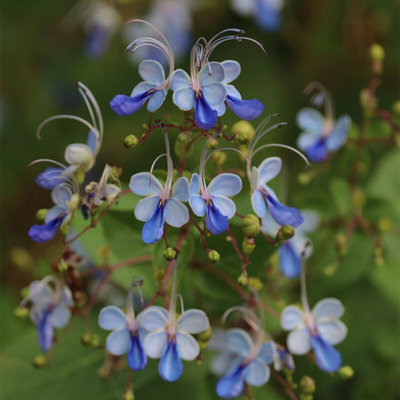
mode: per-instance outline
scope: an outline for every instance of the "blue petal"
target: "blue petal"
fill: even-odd
[[[52,239],[57,231],[58,228],[61,224],[64,218],[63,216],[58,218],[54,219],[48,223],[43,225],[34,225],[30,228],[28,233],[31,238],[37,242],[41,243],[46,242]]]
[[[166,201],[165,210],[165,221],[170,225],[174,227],[181,227],[189,221],[189,213],[187,207],[179,201],[174,198],[171,198]]]
[[[127,360],[128,364],[131,369],[136,371],[141,370],[147,365],[147,357],[144,351],[137,332],[131,335],[131,346],[128,353]]]
[[[35,180],[38,185],[46,189],[52,189],[57,186],[65,182],[65,177],[62,176],[62,172],[63,173],[65,169],[64,168],[60,168],[48,167],[43,172],[39,174]]]
[[[246,369],[245,380],[248,384],[256,386],[261,386],[269,380],[270,375],[270,371],[269,367],[264,364],[261,360],[255,359],[249,363]]]
[[[191,82],[190,77],[185,71],[181,69],[178,69],[174,71],[171,81],[171,88],[174,92],[175,91],[182,88],[188,88],[191,86]]]
[[[200,195],[196,194],[192,194],[189,199],[189,203],[195,215],[199,216],[200,217],[204,216],[204,215],[206,211],[206,206],[205,208],[206,203],[205,201]]]
[[[51,348],[52,344],[54,331],[50,320],[51,309],[47,309],[42,315],[39,321],[37,328],[38,335],[38,339],[40,347],[43,352],[47,352]]]
[[[189,200],[189,183],[186,177],[180,177],[175,183],[172,188],[172,197],[173,197],[181,201],[186,202]]]
[[[272,363],[274,358],[275,348],[274,343],[271,341],[267,341],[269,342],[264,343],[260,349],[257,358],[264,362],[264,363],[268,364]]]
[[[117,95],[110,101],[110,105],[113,111],[117,114],[121,116],[127,116],[132,114],[139,110],[145,103],[146,101],[152,93],[146,92],[133,97],[122,95]]]
[[[140,200],[137,204],[134,210],[135,217],[140,221],[145,222],[150,219],[154,212],[154,211],[158,206],[160,200],[160,196],[153,196],[151,195]]]
[[[228,95],[226,98],[226,101],[228,105],[234,113],[236,115],[240,118],[246,120],[252,120],[256,118],[263,112],[265,107],[263,103],[256,99],[246,100],[242,100],[236,97],[232,97]]]
[[[230,219],[235,215],[236,211],[236,207],[234,202],[229,198],[225,196],[211,196],[211,199],[214,205],[220,212],[220,213],[224,215]]]
[[[107,350],[112,354],[117,355],[121,355],[126,353],[129,351],[131,344],[131,335],[128,329],[124,328],[122,329],[116,330],[109,334],[107,338],[106,345]]]
[[[314,145],[307,148],[305,150],[307,157],[313,162],[320,162],[324,161],[328,157],[328,153],[326,145],[326,141],[323,137],[316,142],[315,141]]]
[[[87,145],[91,151],[93,153],[94,153],[97,145],[98,139],[98,135],[92,130],[90,130],[87,139]]]
[[[210,232],[216,235],[226,231],[229,225],[229,218],[222,214],[217,207],[215,207],[213,203],[206,205],[206,225]]]
[[[281,15],[280,8],[276,6],[276,2],[268,0],[256,0],[256,10],[255,15],[257,24],[263,29],[270,31],[276,31],[280,27],[281,23]]]
[[[252,194],[251,199],[252,205],[255,212],[260,218],[264,218],[267,214],[267,210],[266,203],[262,194],[260,190],[255,190]]]
[[[205,130],[210,129],[214,127],[217,121],[217,111],[213,110],[207,102],[203,96],[201,92],[197,94],[196,93],[194,106],[195,110],[195,121],[197,126]]]
[[[201,86],[206,86],[210,84],[211,83],[217,82],[221,82],[224,80],[225,76],[225,72],[223,67],[220,63],[216,62],[210,62],[203,66],[199,73],[199,78]]]
[[[296,118],[298,126],[302,129],[309,132],[318,133],[322,134],[323,126],[324,121],[321,113],[316,110],[312,108],[302,108],[298,113]]]
[[[163,379],[170,382],[176,381],[181,376],[183,369],[183,365],[178,355],[178,352],[175,340],[174,339],[170,339],[167,344],[165,351],[158,365],[158,370],[161,377]]]
[[[334,151],[338,149],[343,146],[346,141],[347,135],[350,127],[351,121],[350,117],[348,115],[344,115],[338,119],[334,128],[331,134],[327,137],[326,142],[327,149],[330,151]]]
[[[125,328],[127,324],[126,320],[126,316],[123,311],[119,308],[115,306],[105,306],[100,312],[98,320],[98,323],[101,328],[108,330],[112,330],[121,329]]]
[[[316,335],[311,335],[311,341],[314,351],[316,362],[319,368],[326,372],[333,372],[337,371],[340,367],[342,362],[340,353],[333,347],[326,342],[320,337]]]
[[[140,173],[134,174],[131,178],[129,185],[131,191],[136,194],[141,196],[152,195],[159,195],[162,193],[163,187],[159,181],[155,176],[150,174],[146,172],[142,172]]]
[[[144,80],[149,82],[157,86],[161,84],[164,81],[165,77],[164,69],[160,63],[154,60],[143,60],[139,65],[139,74]]]
[[[223,103],[225,99],[227,94],[227,90],[225,86],[222,83],[216,82],[205,85],[205,86],[202,87],[202,91],[204,98],[208,104],[212,107],[217,106],[222,103]]]
[[[233,372],[225,376],[219,380],[216,387],[216,391],[219,397],[226,399],[230,399],[239,396],[243,392],[244,388],[244,377],[246,370],[245,365],[241,364],[233,370]]]
[[[163,103],[165,99],[167,94],[167,90],[163,89],[164,90],[154,90],[149,98],[149,100],[147,104],[147,110],[150,112],[154,112],[159,108],[160,108]]]
[[[299,276],[301,271],[301,256],[291,244],[289,239],[287,242],[282,245],[279,249],[279,259],[280,269],[283,275],[289,278],[294,278]]]
[[[286,225],[290,225],[295,228],[303,222],[303,219],[298,209],[293,207],[289,207],[284,205],[271,195],[266,195],[265,198],[267,200],[268,206],[269,211],[273,219],[281,226]]]
[[[232,173],[221,173],[211,180],[210,184],[208,186],[208,190],[211,195],[233,196],[237,194],[241,191],[242,187],[242,182],[239,176]]]
[[[165,208],[161,201],[154,211],[151,217],[144,225],[142,231],[142,238],[145,243],[152,244],[156,243],[163,235],[164,225],[164,214]]]
[[[226,60],[221,63],[224,69],[225,75],[225,79],[224,77],[223,83],[229,83],[236,79],[239,75],[241,71],[241,67],[239,63],[237,61],[231,60]]]
[[[200,177],[199,174],[195,173],[194,173],[191,178],[190,183],[189,190],[191,194],[198,194],[200,189],[201,183]]]

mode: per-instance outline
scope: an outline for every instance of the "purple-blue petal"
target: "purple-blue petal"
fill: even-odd
[[[158,370],[161,378],[167,381],[172,382],[178,380],[181,375],[183,371],[183,363],[179,357],[175,339],[170,339],[167,343],[163,356],[162,356],[158,365]]]
[[[65,177],[61,175],[63,173],[65,169],[64,168],[60,168],[48,167],[43,172],[39,174],[35,180],[38,185],[46,189],[52,189],[57,186],[64,182],[65,182]]]
[[[217,207],[213,203],[206,205],[206,225],[210,232],[216,235],[220,234],[227,230],[229,223],[229,218],[221,213]]]
[[[337,371],[341,366],[342,361],[340,353],[332,346],[329,344],[318,335],[311,335],[311,341],[317,365],[322,370],[329,373]]]
[[[268,206],[269,211],[273,219],[281,226],[286,225],[290,225],[294,228],[298,226],[303,222],[303,218],[300,213],[300,212],[297,208],[291,207],[286,206],[279,202],[277,199],[270,195],[266,195],[265,198],[267,200]]]
[[[280,27],[281,23],[281,11],[278,7],[274,6],[274,2],[262,0],[256,0],[256,10],[255,15],[257,24],[263,29],[270,31],[276,31]]]
[[[216,387],[216,391],[219,397],[226,399],[230,399],[239,396],[243,392],[244,388],[244,378],[246,370],[246,365],[241,364],[232,371],[232,372],[226,375],[219,380]]]
[[[292,244],[290,240],[289,240],[279,248],[279,259],[280,269],[283,275],[289,278],[295,278],[299,276],[301,271],[301,255],[297,252],[295,247]]]
[[[113,111],[117,114],[121,116],[127,116],[132,114],[138,111],[145,103],[151,95],[151,92],[147,91],[147,92],[142,93],[132,97],[124,95],[117,95],[110,101],[110,105]]]
[[[110,30],[106,28],[100,24],[94,24],[89,30],[86,39],[85,48],[86,54],[90,57],[96,58],[103,55],[107,49],[110,37]]]
[[[153,244],[160,240],[163,234],[164,227],[165,213],[165,205],[160,202],[155,209],[152,216],[150,218],[144,225],[142,231],[142,238],[144,242],[149,244]]]
[[[46,224],[40,225],[34,225],[29,229],[28,233],[31,238],[35,241],[41,243],[46,242],[52,239],[56,233],[58,228],[61,224],[65,216],[60,216],[50,221]]]
[[[195,95],[194,110],[195,108],[195,121],[197,126],[205,130],[213,128],[217,122],[217,111],[213,110],[207,102],[201,92]]]
[[[327,147],[326,146],[326,139],[322,138],[321,138],[317,141],[311,146],[305,149],[306,154],[310,161],[315,162],[321,162],[327,159],[328,155]]]
[[[230,96],[228,95],[226,98],[226,102],[233,112],[240,118],[246,120],[252,120],[258,117],[263,111],[265,107],[263,103],[256,99],[247,100],[243,100],[236,97]]]
[[[37,328],[39,346],[43,352],[47,352],[51,348],[53,339],[53,328],[51,324],[50,316],[51,312],[51,308],[45,310],[39,320]]]
[[[137,332],[131,335],[131,345],[127,357],[127,362],[130,368],[135,371],[144,369],[147,364],[147,357],[143,349],[139,336]]]

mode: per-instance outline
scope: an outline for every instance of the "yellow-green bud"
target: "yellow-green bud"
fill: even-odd
[[[42,354],[38,354],[33,360],[32,363],[35,368],[41,368],[45,366],[46,366],[47,362],[48,362],[47,358]]]
[[[78,183],[78,185],[80,185],[84,182],[86,174],[85,173],[83,170],[79,170],[75,173],[75,177]]]
[[[182,132],[182,133],[179,134],[177,138],[178,141],[182,143],[185,143],[187,141],[188,137],[188,135],[187,134]]]
[[[210,326],[207,330],[196,335],[198,339],[198,340],[203,341],[207,341],[211,339],[212,335],[213,332],[211,327]]]
[[[121,167],[116,166],[112,166],[111,175],[111,176],[115,178],[119,178],[122,174],[123,170]]]
[[[164,268],[160,267],[157,267],[154,272],[154,278],[160,285],[163,281],[165,276],[165,272]]]
[[[384,264],[383,252],[383,248],[379,245],[375,247],[374,250],[375,263],[377,267],[382,267]]]
[[[126,148],[131,148],[137,146],[139,140],[135,135],[131,134],[127,136],[124,139],[123,143]]]
[[[375,96],[367,89],[364,89],[360,91],[360,103],[361,107],[365,110],[366,114],[369,115],[376,109],[377,105],[377,100]]]
[[[199,346],[200,350],[201,351],[205,350],[208,347],[209,343],[208,341],[198,341]]]
[[[68,266],[64,259],[61,259],[58,264],[57,267],[60,272],[63,272],[67,270],[68,268]]]
[[[96,334],[92,334],[91,341],[91,347],[98,347],[100,344],[100,336]]]
[[[243,242],[242,243],[242,248],[243,252],[247,255],[250,255],[254,250],[256,246],[256,245],[253,238],[244,238]]]
[[[60,229],[61,233],[65,234],[64,235],[68,234],[69,230],[69,225],[68,223],[66,224],[61,226]]]
[[[371,45],[369,49],[369,53],[370,57],[373,61],[383,61],[385,54],[384,48],[380,45],[375,43],[376,44]]]
[[[97,372],[100,378],[104,379],[108,377],[110,373],[109,367],[108,369],[106,366],[102,366],[102,368],[101,366]]]
[[[394,116],[398,118],[400,118],[400,100],[398,100],[394,102],[392,106],[392,111]]]
[[[263,287],[263,284],[259,278],[250,277],[249,279],[248,277],[248,285],[252,287],[256,292],[260,291]]]
[[[241,120],[234,124],[231,129],[232,135],[236,136],[236,138],[239,133],[243,134],[247,141],[244,143],[248,143],[254,135],[255,131],[253,126],[247,121],[243,120]]]
[[[298,182],[303,185],[308,185],[311,181],[312,177],[309,173],[303,172],[305,173],[300,173],[298,176]]]
[[[75,305],[80,309],[81,309],[86,305],[87,299],[87,295],[82,291],[75,291],[74,296],[75,301]]]
[[[358,189],[354,189],[352,193],[352,198],[355,211],[359,214],[362,212],[362,209],[364,206],[366,199],[365,193],[361,190],[357,188]]]
[[[86,347],[91,347],[92,335],[91,333],[86,333],[82,335],[80,339],[82,345]]]
[[[330,264],[323,269],[323,273],[328,277],[332,276],[336,271],[338,268],[340,263],[338,261],[334,261],[334,262]]]
[[[131,386],[129,386],[125,391],[122,397],[122,400],[134,400],[135,397],[134,396],[133,387]]]
[[[218,141],[217,139],[213,137],[209,137],[206,141],[206,144],[209,149],[215,149],[218,145]]]
[[[174,249],[169,247],[170,248],[166,248],[163,253],[163,257],[168,261],[171,261],[175,259],[176,255],[176,251]]]
[[[44,221],[47,213],[48,211],[48,209],[39,209],[36,214],[36,218],[40,221]]]
[[[336,245],[337,251],[340,257],[344,257],[347,252],[348,248],[348,245],[346,236],[343,234],[337,234],[335,238]]]
[[[29,314],[29,309],[26,307],[18,307],[14,309],[14,316],[17,318],[26,318]]]
[[[379,231],[383,233],[389,232],[392,228],[393,227],[392,222],[389,218],[386,218],[384,217],[379,219],[377,224],[378,226]]]
[[[278,241],[282,241],[287,240],[293,237],[295,233],[295,232],[294,228],[290,225],[283,225],[279,230],[276,236],[276,240]]]
[[[226,161],[227,157],[226,153],[221,151],[217,151],[213,153],[211,157],[216,164],[220,166]]]
[[[260,232],[260,223],[259,219],[256,215],[252,214],[248,214],[243,218],[242,223],[242,227],[244,234],[248,237],[256,237]]]
[[[111,251],[111,250],[110,246],[103,244],[105,245],[101,245],[97,250],[97,254],[102,258],[107,261],[108,261]]]
[[[247,272],[244,271],[238,278],[238,283],[242,286],[247,286],[249,282],[248,281]]]
[[[216,263],[220,260],[220,256],[218,252],[215,250],[210,250],[208,253],[208,258],[212,263]]]
[[[30,290],[29,286],[25,286],[27,287],[22,288],[20,292],[21,297],[24,298],[29,296]]]
[[[338,375],[343,379],[351,379],[354,375],[354,371],[352,367],[350,366],[342,366],[338,371]]]
[[[301,400],[312,400],[314,399],[314,395],[312,394],[306,395],[308,394],[301,394],[299,398]]]
[[[299,386],[299,390],[301,394],[306,395],[311,395],[315,392],[316,388],[316,386],[315,382],[312,378],[307,376],[303,376],[300,381]]]
[[[235,135],[235,142],[240,145],[244,145],[248,144],[251,138],[249,138],[244,132],[240,132]]]

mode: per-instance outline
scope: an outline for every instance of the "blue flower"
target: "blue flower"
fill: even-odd
[[[238,77],[241,71],[240,63],[232,60],[227,60],[221,63],[225,73],[225,76],[222,82],[227,90],[227,94],[225,100],[226,103],[239,118],[247,120],[252,120],[258,117],[263,112],[265,107],[263,103],[256,99],[248,100],[243,100],[238,90],[233,85],[229,84]],[[219,117],[225,113],[225,104],[222,103],[212,108],[217,110]]]
[[[202,67],[198,72],[196,68],[191,68],[192,76],[189,76],[186,72],[181,69],[176,70],[172,77],[171,84],[171,88],[174,92],[173,97],[174,104],[184,111],[188,111],[194,108],[195,119],[196,125],[202,129],[210,129],[214,127],[217,121],[218,115],[214,108],[225,101],[227,92],[225,86],[221,83],[225,77],[224,68],[218,62],[209,62]]]
[[[250,179],[252,194],[251,199],[253,208],[256,214],[261,218],[265,218],[269,212],[274,221],[280,225],[291,225],[292,227],[296,227],[302,223],[303,219],[298,209],[286,206],[280,203],[275,193],[267,184],[267,183],[278,175],[282,166],[282,160],[278,157],[269,157],[262,162],[258,168],[253,167],[251,171]]]
[[[272,363],[274,358],[274,346],[272,342],[263,343],[253,342],[249,334],[245,331],[241,329],[232,329],[226,332],[225,339],[226,347],[235,357],[228,367],[228,372],[217,382],[216,391],[219,397],[226,399],[230,399],[241,395],[244,389],[245,382],[254,386],[260,386],[264,384],[269,380],[270,374],[270,370],[268,364]]]
[[[62,168],[48,167],[43,172],[39,174],[35,180],[37,184],[45,189],[52,189],[61,184],[66,180],[64,173],[66,169]]]
[[[235,215],[236,207],[234,203],[228,196],[233,196],[239,193],[242,188],[242,181],[237,175],[230,173],[223,173],[216,176],[207,187],[201,181],[200,175],[196,173],[192,175],[190,186],[190,197],[189,202],[192,209],[195,214],[200,217],[206,215],[206,225],[212,234],[219,234],[227,230],[229,224],[229,220]]]
[[[337,150],[345,144],[351,121],[348,115],[341,116],[335,124],[332,118],[324,118],[321,113],[314,109],[310,108],[302,108],[297,115],[297,123],[303,132],[299,137],[297,143],[300,148],[305,151],[308,158],[314,162],[320,162],[326,160],[329,153]]]
[[[29,230],[28,235],[34,240],[38,242],[45,242],[51,240],[54,236],[58,228],[67,224],[71,217],[73,211],[77,208],[79,201],[79,197],[70,190],[66,185],[63,184],[56,187],[52,190],[51,196],[55,206],[48,211],[45,218],[45,224],[41,225],[33,225]]]
[[[138,319],[138,325],[149,332],[146,336],[143,343],[143,347],[148,357],[153,358],[161,358],[157,368],[162,379],[172,382],[178,380],[183,371],[183,364],[181,360],[193,360],[199,355],[200,351],[199,345],[192,335],[206,331],[209,327],[209,322],[207,316],[203,311],[196,309],[189,309],[182,313],[177,320],[174,310],[169,311],[159,306],[152,306],[139,314]]]
[[[280,371],[286,369],[292,371],[295,369],[294,361],[292,355],[286,348],[275,342],[274,343],[275,352],[274,355],[274,369],[278,371]]]
[[[142,345],[146,332],[142,329],[138,328],[133,313],[129,318],[129,312],[126,316],[122,310],[115,306],[106,306],[101,311],[99,315],[99,324],[101,328],[112,331],[107,338],[106,345],[107,350],[111,353],[118,356],[128,353],[127,360],[129,367],[133,370],[142,370],[147,364],[147,358]]]
[[[171,192],[171,185],[168,178],[167,183],[164,188],[155,176],[149,173],[143,172],[132,175],[129,187],[133,193],[142,196],[148,196],[138,202],[134,211],[136,219],[145,222],[142,232],[143,242],[151,244],[155,243],[163,236],[164,226],[165,222],[174,227],[180,227],[187,223],[189,219],[188,209],[181,203],[189,200],[189,184],[187,179],[183,177],[179,178],[172,187],[172,195]]]
[[[312,253],[312,248],[311,243],[306,234],[317,229],[319,222],[318,215],[313,211],[309,210],[305,210],[301,212],[304,222],[296,228],[294,236],[279,247],[279,263],[282,274],[289,278],[295,278],[299,276],[301,272],[302,258],[303,251],[307,259]],[[261,230],[265,233],[276,236],[280,227],[268,214],[262,221]]]
[[[29,287],[29,294],[28,298],[32,303],[30,314],[32,320],[37,326],[38,340],[40,347],[43,352],[47,352],[52,346],[54,335],[54,328],[59,329],[63,327],[69,322],[71,314],[69,307],[73,306],[72,294],[67,286],[61,286],[57,280],[56,285],[56,291],[49,286],[45,278],[41,281],[33,281]]]
[[[333,346],[343,341],[347,334],[347,327],[339,320],[344,312],[344,308],[342,304],[338,299],[331,298],[327,298],[318,302],[314,307],[312,311],[304,311],[296,306],[289,306],[284,309],[281,315],[281,325],[284,330],[291,331],[287,338],[287,347],[292,354],[301,355],[308,353],[313,348],[317,366],[325,372],[333,372],[338,370],[342,364],[340,353]]]
[[[165,79],[165,74],[162,65],[156,61],[152,60],[143,60],[139,66],[139,74],[144,80],[135,86],[130,96],[122,95],[115,96],[110,102],[111,107],[115,113],[121,116],[127,116],[137,112],[147,101],[147,108],[149,112],[153,112],[160,108],[165,99],[167,92],[167,88],[169,79]]]

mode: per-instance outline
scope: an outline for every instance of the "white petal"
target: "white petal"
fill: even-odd
[[[320,139],[321,135],[320,133],[316,132],[304,132],[298,137],[297,141],[297,145],[300,149],[305,150],[312,146]]]
[[[153,112],[160,108],[164,101],[166,97],[167,92],[164,88],[164,90],[156,90],[151,96],[147,104],[147,109],[149,112]]]
[[[131,93],[131,97],[134,97],[139,95],[145,93],[154,88],[154,84],[153,84],[149,82],[140,82],[134,87]]]
[[[93,166],[94,158],[92,153],[88,145],[84,144],[71,144],[66,147],[65,153],[65,158],[68,163],[72,165],[77,165],[85,171],[89,170]]]
[[[174,91],[173,96],[173,103],[177,106],[183,111],[187,111],[192,109],[194,105],[194,93],[191,87],[184,87]]]
[[[44,285],[39,281],[32,281],[29,286],[29,295],[30,299],[35,306],[39,308],[45,307],[52,301],[53,293],[52,289],[48,285]]]
[[[169,317],[168,311],[158,306],[151,306],[140,313],[137,317],[137,322],[139,326],[148,331],[152,331],[158,329],[163,329],[168,322],[168,315]]]
[[[312,232],[316,230],[318,228],[320,221],[318,214],[315,211],[311,210],[301,210],[301,214],[304,220],[304,222],[297,228],[300,230],[304,232]]]
[[[227,95],[240,99],[242,99],[242,97],[240,93],[233,85],[227,84],[225,86],[227,91]]]
[[[221,213],[222,214],[230,219],[235,215],[236,209],[235,203],[229,198],[224,196],[215,196],[215,195],[210,197],[215,207],[217,207]]]
[[[163,189],[163,187],[159,181],[155,176],[150,174],[146,172],[142,172],[140,173],[134,174],[131,178],[129,186],[132,192],[138,195],[143,196],[151,194],[156,195],[160,195]]]
[[[200,310],[196,309],[189,309],[184,312],[178,319],[178,330],[185,331],[192,334],[197,334],[206,331],[209,327],[209,322],[208,318],[204,312]]]
[[[221,83],[210,83],[205,86],[202,87],[202,91],[204,98],[208,103],[211,107],[215,106],[221,103],[223,103],[226,97],[227,91],[226,86]]]
[[[70,319],[71,313],[69,309],[63,305],[59,305],[54,308],[49,317],[51,325],[56,328],[61,328],[65,326],[69,321]]]
[[[196,340],[192,336],[187,333],[180,331],[176,333],[176,339],[179,357],[183,359],[188,361],[195,359],[199,355],[200,349],[198,344]]]
[[[196,194],[192,194],[189,199],[189,203],[195,215],[199,216],[200,217],[204,216],[205,212],[205,202],[203,198],[200,195]]]
[[[145,60],[140,63],[139,68],[139,73],[142,78],[143,79],[158,86],[165,80],[165,75],[164,70],[161,64],[154,60]]]
[[[281,318],[281,325],[284,330],[291,330],[304,326],[304,313],[299,307],[295,306],[288,306],[282,311]]]
[[[260,386],[266,383],[270,376],[270,369],[263,363],[256,359],[250,362],[247,368],[246,372],[245,381],[249,384],[255,386]]]
[[[280,228],[280,225],[275,222],[272,218],[268,212],[265,217],[262,219],[261,224],[261,231],[266,234],[268,234],[272,236],[276,236],[277,233]]]
[[[312,313],[314,317],[316,323],[321,322],[326,319],[336,318],[337,319],[342,316],[344,312],[344,308],[342,304],[338,299],[332,298],[327,298],[319,301],[314,307]]]
[[[45,220],[44,222],[46,223],[46,224],[55,219],[66,210],[65,206],[63,207],[55,206],[48,210],[47,214],[46,212]]]
[[[231,352],[235,353],[244,357],[248,356],[251,350],[252,345],[252,341],[250,336],[245,330],[234,328],[236,329],[230,329],[226,334],[226,346]]]
[[[310,335],[307,327],[304,327],[297,330],[290,332],[287,338],[287,346],[290,352],[297,355],[301,355],[305,354],[309,352],[311,348],[311,344]]]
[[[267,183],[278,175],[281,169],[282,165],[282,160],[278,157],[270,157],[266,159],[260,164],[260,165],[258,169],[258,184],[265,184]]]
[[[119,308],[115,306],[105,306],[100,312],[98,322],[100,327],[107,330],[117,330],[121,329],[126,328],[127,323],[126,322],[126,316],[123,311]]]
[[[187,178],[183,177],[180,177],[175,183],[172,188],[172,196],[181,201],[186,202],[189,200],[189,182]]]
[[[323,124],[324,120],[320,112],[312,108],[302,108],[298,113],[296,118],[298,126],[302,129],[306,131],[317,133],[322,133]]]
[[[342,322],[338,320],[329,321],[317,323],[317,330],[321,337],[328,343],[332,345],[335,345],[343,341],[347,334],[347,329],[346,325]]]
[[[187,88],[191,86],[191,82],[190,77],[185,71],[181,69],[177,69],[173,74],[171,81],[171,88],[174,92],[175,91],[181,88]]]
[[[56,205],[65,209],[67,206],[66,207],[66,202],[70,200],[72,195],[72,193],[70,189],[64,185],[59,185],[61,186],[57,186],[52,190],[51,194],[52,200]]]
[[[242,182],[240,177],[234,174],[230,173],[221,173],[211,180],[210,184],[208,186],[208,190],[211,195],[233,196],[237,194],[241,191],[242,187]]]
[[[241,71],[241,69],[240,65],[237,61],[231,60],[226,60],[221,63],[224,69],[225,75],[225,77],[223,81],[225,83],[229,83],[236,79],[239,75]]]
[[[107,338],[106,345],[107,350],[111,353],[115,355],[120,355],[124,354],[128,352],[130,347],[130,333],[128,329],[117,330],[112,332]]]
[[[199,73],[199,78],[201,86],[205,87],[204,86],[209,84],[213,82],[221,82],[224,80],[225,76],[225,72],[223,67],[220,63],[216,62],[209,62],[209,63],[203,66]]]
[[[149,333],[145,338],[143,342],[143,346],[144,350],[148,357],[153,358],[161,358],[164,352],[165,347],[167,342],[167,332],[164,330],[156,330],[156,331]]]
[[[187,207],[179,201],[174,199],[175,198],[171,198],[167,200],[165,208],[165,221],[170,225],[174,227],[181,227],[189,221],[189,213]]]
[[[150,196],[140,200],[137,204],[134,210],[135,217],[140,221],[144,222],[148,220],[152,215],[160,200],[160,197],[156,196]]]

